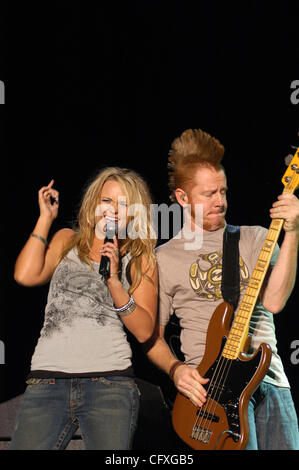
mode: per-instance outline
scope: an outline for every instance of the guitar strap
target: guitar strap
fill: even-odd
[[[227,224],[223,236],[223,249],[222,272],[222,277],[221,290],[223,299],[236,309],[238,303],[240,292],[240,279],[239,256],[240,227]]]

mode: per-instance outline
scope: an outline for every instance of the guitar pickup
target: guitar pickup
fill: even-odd
[[[200,409],[196,411],[197,416],[203,417],[203,418],[213,422],[219,422],[219,417],[217,415],[209,413],[201,409]]]

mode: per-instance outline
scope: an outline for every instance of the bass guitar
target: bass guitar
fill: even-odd
[[[273,219],[267,234],[250,280],[240,305],[232,323],[233,313],[233,307],[226,302],[221,303],[215,311],[210,321],[208,329],[205,352],[202,360],[197,369],[201,376],[210,379],[207,385],[207,398],[205,403],[201,408],[197,407],[184,395],[178,392],[175,399],[172,415],[172,420],[174,429],[178,435],[187,445],[196,450],[241,450],[246,448],[249,436],[248,413],[248,404],[251,397],[264,377],[269,367],[272,353],[269,345],[262,343],[252,356],[247,354],[249,325],[251,317],[263,283],[272,255],[283,225],[284,219]],[[287,170],[283,176],[284,193],[294,193],[299,183],[299,147],[288,165]]]

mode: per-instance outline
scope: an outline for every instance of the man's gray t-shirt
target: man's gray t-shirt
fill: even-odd
[[[182,328],[181,335],[181,348],[187,364],[195,367],[199,364],[204,354],[207,329],[212,315],[216,308],[223,300],[221,292],[223,228],[212,232],[202,232],[202,240],[201,247],[190,249],[191,244],[183,229],[172,239],[156,249],[159,271],[159,306],[160,324],[165,327],[174,311],[179,320]],[[289,382],[284,372],[282,363],[277,351],[274,320],[272,313],[266,310],[258,299],[251,319],[249,332],[252,336],[251,344],[254,351],[263,342],[270,344],[272,351],[271,365],[264,380],[277,386],[289,387]],[[265,228],[257,226],[240,226],[240,293],[239,306],[255,266],[267,233]],[[271,262],[271,266],[275,263],[279,250],[276,245]]]

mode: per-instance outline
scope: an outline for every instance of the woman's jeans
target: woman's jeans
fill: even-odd
[[[248,414],[250,433],[247,450],[299,450],[299,441],[298,422],[294,405],[290,390],[289,388],[278,387],[262,381],[259,387],[250,400],[248,410]]]
[[[24,394],[17,417],[15,429],[10,448],[11,450],[24,449],[36,450],[41,449],[65,449],[75,431],[79,426],[86,449],[91,450],[103,449],[108,450],[125,450],[130,449],[136,427],[139,408],[139,393],[135,384],[134,379],[126,377],[97,377],[95,378],[42,379],[29,379],[27,388]]]

